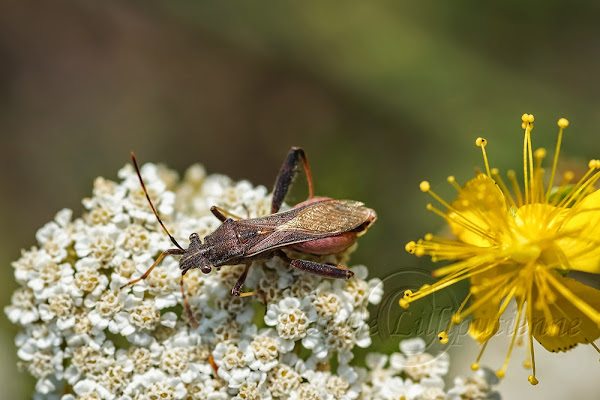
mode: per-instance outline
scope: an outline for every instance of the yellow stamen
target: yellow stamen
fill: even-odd
[[[557,142],[552,169],[551,176],[549,182],[548,189],[546,195],[546,201],[548,201],[553,184],[557,166],[558,162],[563,133],[564,128],[568,127],[568,119],[562,118],[558,120],[559,132]]]
[[[479,363],[486,348],[488,344],[490,339],[488,338],[483,344],[477,357],[476,361],[471,365],[471,369],[475,371],[479,369]]]
[[[441,344],[447,344],[449,340],[448,336],[446,332],[440,332],[438,335],[438,340],[439,340]]]
[[[447,178],[447,182],[449,183],[459,192],[461,191],[461,187],[460,186],[456,181],[456,180],[454,176],[448,176]]]
[[[590,341],[591,342],[589,342],[592,347],[599,353],[600,353],[600,349],[595,343]]]
[[[532,124],[529,124],[530,129],[526,130],[527,145],[528,151],[529,176],[530,182],[530,189],[531,193],[530,195],[530,199],[533,204],[534,200],[534,174],[533,169],[534,165],[532,151],[531,135],[531,131],[533,128]]]
[[[521,206],[523,205],[523,199],[521,191],[516,174],[514,170],[508,170],[507,172],[507,176],[511,184],[511,186],[517,198],[518,205]]]
[[[528,376],[528,380],[532,385],[536,385],[540,382],[535,377],[536,372],[533,339],[533,335],[532,316],[533,312],[532,307],[532,289],[531,285],[528,287],[526,301],[527,305],[526,314],[526,318],[528,326],[528,346],[530,358],[531,360],[532,374]]]
[[[584,175],[573,187],[570,191],[561,201],[556,208],[565,207],[567,203],[571,201],[572,198],[580,193],[583,186],[586,182],[590,176],[596,168],[596,164],[595,160],[591,160],[588,165],[589,167],[588,171]]]
[[[529,189],[530,183],[529,185],[528,170],[528,143],[530,143],[529,138],[529,133],[531,128],[531,124],[529,122],[529,118],[530,114],[524,114],[522,117],[523,122],[523,126],[525,130],[524,138],[523,151],[523,162],[524,182],[525,200],[525,204],[529,204]]]
[[[588,317],[597,324],[600,325],[600,314],[592,307],[582,300],[558,281],[552,274],[548,272],[545,275],[548,280],[559,292],[577,308]]]
[[[476,140],[476,145],[481,148],[487,173],[488,177],[492,178],[490,171],[490,169],[487,156],[486,154],[485,147],[487,144],[487,140],[483,138],[479,137]]]
[[[492,168],[491,172],[494,180],[499,186],[503,193],[506,198],[508,199],[512,206],[516,207],[516,204],[508,188],[502,179],[497,168]]]
[[[450,322],[448,326],[444,332],[447,334],[450,330],[454,324],[459,324],[462,320],[459,315],[462,310],[463,309],[470,298],[472,294],[473,293],[469,293],[465,298],[459,307],[457,311],[452,317]]]
[[[506,369],[507,369],[511,354],[514,347],[516,336],[517,338],[517,331],[515,328],[515,330],[512,337],[507,356],[506,356],[504,364],[502,368],[496,373],[499,378],[503,378],[505,374]],[[517,318],[517,326],[520,322],[520,321],[523,309],[523,304],[522,302],[519,306]]]
[[[486,237],[494,241],[496,240],[481,229],[477,227],[477,225],[466,217],[459,211],[453,207],[434,192],[431,190],[430,185],[428,181],[422,181],[420,184],[420,188],[423,192],[427,193],[444,206],[462,219],[465,223],[462,223],[453,219],[447,214],[436,208],[430,204],[427,205],[427,209],[436,213],[449,221],[460,224],[467,229],[482,236]]]

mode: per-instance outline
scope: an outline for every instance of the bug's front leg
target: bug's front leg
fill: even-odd
[[[244,284],[247,277],[248,273],[251,263],[247,263],[242,273],[235,284],[231,291],[231,294],[239,297],[241,293]]]
[[[306,272],[329,278],[338,279],[349,279],[354,276],[354,272],[353,272],[347,268],[340,265],[327,263],[328,264],[299,259],[291,259],[282,251],[278,251],[276,255],[292,265],[294,267]]]
[[[231,294],[237,297],[246,297],[258,294],[261,295],[263,302],[266,307],[267,301],[265,293],[261,290],[257,290],[249,292],[241,292],[246,279],[251,263],[251,262],[246,264],[244,270],[238,279],[231,291]]]
[[[289,190],[291,184],[296,173],[298,163],[301,159],[303,165],[308,183],[309,193],[309,198],[315,197],[314,196],[312,177],[306,156],[303,150],[298,147],[292,147],[282,165],[276,180],[273,190],[273,195],[271,213],[275,213],[278,212]]]

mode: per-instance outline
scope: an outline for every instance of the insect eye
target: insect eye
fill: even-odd
[[[206,265],[202,266],[200,268],[203,273],[206,274],[210,273],[212,270],[212,268],[210,266]]]
[[[192,233],[191,235],[190,233],[189,240],[192,241],[199,240],[199,237],[197,233]]]

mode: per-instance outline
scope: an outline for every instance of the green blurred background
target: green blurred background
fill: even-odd
[[[0,241],[2,273],[0,303],[6,306],[15,287],[10,262],[19,257],[20,249],[34,244],[34,232],[65,206],[81,212],[81,199],[90,194],[94,177],[116,178],[116,171],[127,162],[132,149],[142,161],[163,162],[181,171],[199,161],[209,170],[270,187],[290,145],[304,146],[310,160],[318,194],[362,200],[378,211],[379,221],[363,239],[352,262],[368,264],[374,276],[385,277],[403,267],[432,268],[428,260],[419,260],[403,252],[404,243],[441,228],[443,222],[423,209],[427,200],[417,186],[426,177],[443,195],[452,193],[444,180],[452,173],[463,183],[482,162],[473,139],[485,135],[492,165],[504,169],[519,166],[521,141],[520,116],[524,111],[535,115],[534,145],[553,149],[559,116],[571,120],[563,150],[577,161],[599,156],[600,98],[600,7],[593,1],[551,1],[526,3],[510,0],[497,4],[459,0],[448,2],[363,1],[329,2],[176,2],[132,1],[127,3],[70,1],[41,2],[27,0],[2,2],[0,6],[0,168],[2,227]],[[547,360],[538,377],[543,384],[531,391],[517,359],[501,389],[506,398],[554,398],[559,392],[592,399],[599,392],[597,354],[586,348]],[[32,381],[16,371],[16,352],[12,342],[16,332],[4,316],[0,320],[0,380],[5,398],[29,398]],[[375,339],[375,345],[385,350],[398,344]],[[475,355],[470,347],[462,367],[468,366]]]

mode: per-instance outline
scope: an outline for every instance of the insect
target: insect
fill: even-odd
[[[376,213],[359,202],[350,200],[340,200],[324,197],[315,197],[311,173],[305,153],[301,148],[293,147],[288,154],[280,170],[274,186],[271,209],[272,215],[256,218],[242,219],[214,205],[210,210],[222,223],[215,231],[201,240],[197,233],[191,233],[189,247],[185,250],[169,232],[161,220],[146,190],[137,162],[132,152],[131,157],[139,179],[148,201],[159,223],[176,248],[163,251],[152,265],[142,276],[127,283],[123,287],[134,284],[146,278],[166,255],[180,255],[179,266],[181,273],[180,285],[185,308],[193,325],[197,325],[186,297],[182,279],[189,269],[199,268],[206,275],[216,266],[245,264],[244,269],[231,291],[232,295],[242,297],[256,294],[256,292],[241,292],[253,259],[279,257],[300,270],[329,278],[348,279],[353,276],[353,272],[340,265],[290,258],[282,249],[290,249],[303,253],[319,255],[335,254],[348,248],[365,232],[376,219]],[[298,168],[299,161],[302,163],[308,183],[309,198],[286,211],[278,212],[287,194]]]

